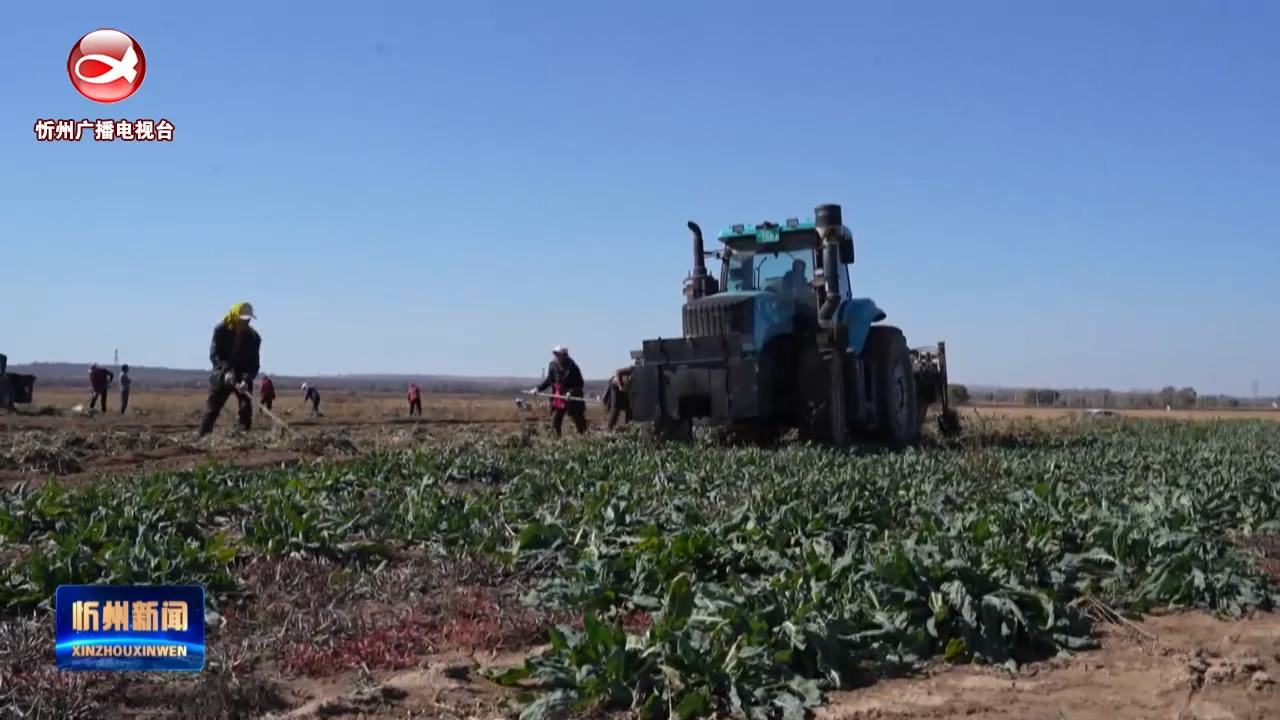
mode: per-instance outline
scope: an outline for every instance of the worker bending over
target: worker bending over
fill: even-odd
[[[249,324],[256,318],[252,305],[245,302],[235,304],[213,331],[209,355],[212,366],[209,391],[198,436],[203,437],[210,433],[225,403],[233,393],[237,397],[239,426],[247,431],[251,428],[253,413],[251,384],[259,372],[261,337]]]
[[[109,386],[114,379],[114,373],[101,367],[95,363],[90,366],[88,374],[92,392],[89,406],[90,410],[94,409],[96,403],[100,403],[101,411],[105,413],[107,409],[107,395]]]
[[[566,414],[571,418],[578,433],[583,434],[587,429],[587,422],[585,416],[584,379],[579,367],[569,355],[568,348],[558,344],[552,351],[553,355],[546,376],[533,392],[540,393],[550,388],[555,396],[551,400],[552,428],[557,437],[561,436],[563,421]]]
[[[418,415],[420,418],[422,414],[422,407],[420,390],[416,383],[411,383],[408,388],[407,397],[409,405],[409,416]]]
[[[628,423],[632,421],[632,412],[629,400],[629,385],[632,374],[632,367],[627,367],[617,370],[611,379],[604,397],[604,401],[608,410],[607,430],[613,430],[616,426],[620,413]]]
[[[317,418],[320,414],[319,408],[320,404],[320,393],[315,387],[303,382],[301,387],[304,394],[304,403],[309,402],[312,407],[312,416]]]

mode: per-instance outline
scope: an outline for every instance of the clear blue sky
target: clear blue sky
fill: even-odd
[[[809,215],[817,203],[840,202],[856,239],[855,294],[874,297],[916,345],[946,338],[956,382],[1136,388],[1189,383],[1203,391],[1280,393],[1280,284],[1280,43],[1280,5],[1266,2],[673,2],[369,2],[357,3],[9,3],[6,54],[12,66],[1,105],[0,232],[8,265],[21,247],[22,265],[5,278],[1,339],[12,360],[110,361],[113,348],[132,364],[203,367],[210,328],[234,301],[249,300],[259,309],[265,368],[280,373],[392,372],[536,376],[556,343],[568,343],[589,377],[621,367],[642,338],[680,333],[681,282],[689,269],[688,219],[711,231],[736,223]],[[100,26],[120,28],[142,43],[149,66],[140,92],[116,106],[95,105],[72,90],[64,66],[73,41]],[[177,128],[172,144],[36,143],[35,119],[115,117],[169,119]]]

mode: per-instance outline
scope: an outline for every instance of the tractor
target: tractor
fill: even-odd
[[[853,297],[848,266],[854,262],[854,243],[837,204],[818,205],[811,223],[789,218],[783,223],[737,224],[719,234],[721,250],[706,252],[701,228],[691,220],[687,225],[693,236],[693,272],[684,282],[683,337],[645,340],[632,355],[633,363],[629,394],[634,422],[650,423],[659,439],[690,440],[694,424],[712,426],[754,444],[770,444],[788,429],[796,429],[802,440],[841,447],[859,440],[899,449],[919,442],[928,408],[940,403],[939,428],[948,435],[959,430],[958,417],[948,404],[945,343],[912,350],[898,327],[881,323],[887,315],[872,299]],[[720,259],[720,278],[709,275],[706,260]]]

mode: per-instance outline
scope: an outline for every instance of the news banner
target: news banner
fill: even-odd
[[[56,633],[55,648],[56,666],[61,670],[104,671],[203,671],[205,660],[205,593],[202,587],[195,585],[173,586],[149,585],[62,585],[57,588],[55,598]]]

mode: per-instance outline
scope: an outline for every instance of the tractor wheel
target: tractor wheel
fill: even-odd
[[[939,431],[943,437],[951,438],[960,434],[962,428],[958,412],[952,408],[938,416],[937,420]]]
[[[920,440],[922,425],[910,352],[902,331],[894,326],[878,326],[871,327],[864,353],[871,366],[872,378],[876,394],[876,410],[879,440],[887,446],[897,449],[916,444]]]
[[[677,442],[684,443],[693,441],[692,421],[688,420],[676,420],[668,418],[663,418],[654,422],[652,428],[652,434],[655,439],[664,442]]]
[[[765,420],[757,420],[737,423],[718,429],[717,437],[720,444],[731,446],[746,446],[771,447],[777,443],[779,435],[779,429],[776,423]]]

